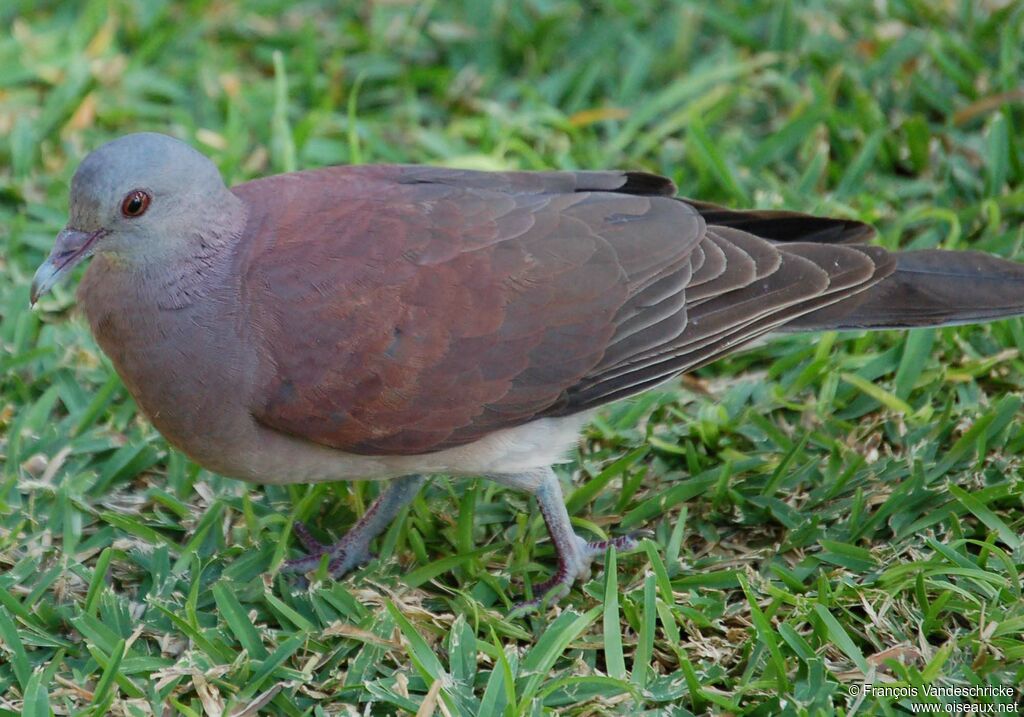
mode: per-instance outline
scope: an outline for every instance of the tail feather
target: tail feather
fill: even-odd
[[[923,250],[897,254],[897,266],[893,273],[869,289],[837,303],[799,317],[783,327],[785,331],[844,329],[893,329],[977,323],[1024,314],[1024,265],[976,251]]]

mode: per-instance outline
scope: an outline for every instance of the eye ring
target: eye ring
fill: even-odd
[[[121,205],[121,213],[128,218],[136,218],[142,216],[148,208],[151,201],[151,197],[145,190],[137,189],[129,192],[124,198]]]

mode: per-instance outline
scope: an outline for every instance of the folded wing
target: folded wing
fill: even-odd
[[[671,181],[643,173],[483,173],[430,168],[386,166],[330,169],[258,180],[235,189],[250,207],[243,288],[255,308],[251,321],[262,335],[268,380],[252,414],[268,427],[349,452],[368,454],[421,454],[472,442],[491,432],[547,416],[567,415],[631,395],[711,360],[795,318],[867,289],[893,270],[893,260],[882,249],[842,243],[870,232],[863,225],[784,213],[753,216],[675,199]]]

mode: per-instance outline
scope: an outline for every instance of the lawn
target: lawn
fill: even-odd
[[[66,219],[68,180],[87,151],[120,134],[146,129],[174,133],[213,157],[229,181],[336,163],[407,162],[490,169],[635,168],[670,175],[683,194],[737,206],[783,207],[871,221],[885,247],[969,247],[1024,259],[1024,3],[992,0],[719,0],[713,3],[642,0],[390,0],[374,3],[199,0],[5,0],[0,18],[0,482],[0,715],[419,715],[908,714],[915,699],[856,694],[861,685],[1011,687],[1024,683],[1024,358],[1024,321],[903,333],[784,335],[600,415],[561,474],[577,528],[592,535],[649,530],[640,550],[615,556],[557,607],[511,618],[508,609],[555,567],[544,525],[526,496],[485,482],[435,478],[378,546],[379,558],[346,579],[302,585],[276,571],[296,550],[291,521],[304,520],[322,538],[341,535],[378,490],[364,483],[260,488],[210,474],[169,448],[141,416],[75,311],[73,281],[28,310],[30,277]],[[1022,694],[975,698],[1006,711]]]

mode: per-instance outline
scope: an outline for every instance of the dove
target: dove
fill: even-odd
[[[739,211],[679,197],[670,179],[631,171],[484,172],[411,165],[338,166],[271,176],[227,187],[213,162],[187,144],[159,133],[124,135],[96,149],[82,161],[71,182],[69,220],[32,282],[32,303],[91,256],[76,295],[95,337],[141,410],[168,442],[210,471],[255,483],[385,480],[376,500],[335,545],[320,545],[302,525],[295,530],[308,553],[284,563],[284,571],[309,572],[325,560],[335,579],[370,559],[370,544],[416,495],[427,475],[483,477],[533,495],[557,554],[557,568],[533,593],[552,600],[564,597],[609,545],[630,550],[634,535],[589,541],[572,528],[555,471],[596,409],[670,381],[773,332],[848,329],[893,329],[987,321],[1024,313],[1024,267],[974,250],[891,252],[868,243],[874,231],[861,222],[780,211]]]

